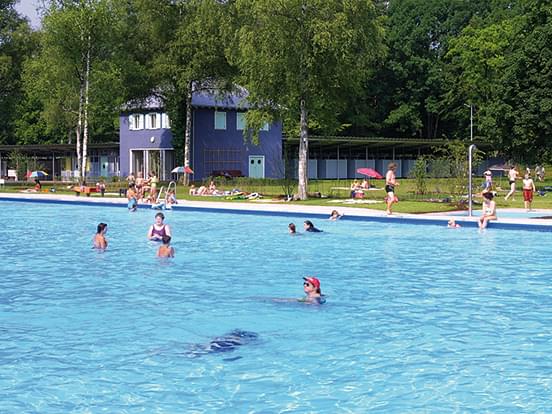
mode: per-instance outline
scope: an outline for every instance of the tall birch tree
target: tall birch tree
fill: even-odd
[[[368,71],[383,51],[383,28],[372,0],[235,0],[240,22],[240,29],[236,37],[234,57],[242,75],[241,84],[248,89],[250,103],[256,108],[248,115],[248,123],[251,127],[256,126],[254,121],[265,119],[282,119],[287,126],[299,125],[298,198],[307,199],[308,183],[308,146],[309,124],[313,122],[329,129],[336,124],[336,119],[348,98],[357,92]]]

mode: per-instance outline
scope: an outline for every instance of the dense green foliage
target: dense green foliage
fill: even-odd
[[[253,126],[264,122],[268,115],[282,117],[289,133],[298,133],[300,96],[308,98],[308,132],[333,133],[336,129],[347,135],[403,137],[441,137],[464,140],[469,137],[470,108],[464,105],[474,105],[476,140],[486,143],[493,153],[520,162],[552,161],[552,2],[537,0],[360,0],[283,0],[279,1],[217,0],[48,0],[41,28],[33,32],[26,21],[14,9],[15,0],[0,0],[0,143],[71,142],[79,100],[78,75],[82,23],[93,19],[90,83],[90,142],[116,141],[118,133],[117,116],[124,102],[156,94],[165,99],[173,120],[176,148],[184,148],[186,121],[186,93],[191,85],[226,85],[237,80],[247,87],[255,103],[272,103],[273,113],[253,112],[248,120]],[[76,4],[95,11],[84,20],[75,15]],[[359,38],[360,32],[343,28],[360,26],[375,35],[372,39]],[[354,54],[363,65],[363,71],[355,69]],[[353,17],[339,11],[356,10]],[[377,62],[364,58],[368,55],[377,56]]]

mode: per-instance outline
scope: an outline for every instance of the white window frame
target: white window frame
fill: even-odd
[[[246,116],[245,112],[236,112],[236,130],[241,130],[243,131],[246,127]]]
[[[129,115],[129,130],[139,130],[144,129],[144,118],[143,114],[140,114],[134,113]],[[138,124],[136,124],[136,120],[138,120]]]
[[[214,114],[214,129],[217,130],[226,130],[227,128],[227,112],[225,111],[215,111]],[[219,128],[217,125],[218,125],[217,121],[217,117],[222,117],[223,114],[224,118],[224,125],[222,128],[219,124]],[[219,120],[222,120],[222,118],[219,118]]]
[[[146,117],[145,128],[151,130],[159,129],[161,128],[160,121],[161,121],[161,117],[159,113],[147,113],[145,119]],[[155,125],[154,127],[152,124],[152,118],[154,119]]]
[[[161,119],[162,123],[161,127],[165,129],[170,129],[170,121],[169,117],[167,113],[162,113]]]

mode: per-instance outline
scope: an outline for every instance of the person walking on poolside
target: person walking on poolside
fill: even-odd
[[[519,172],[516,170],[514,165],[512,165],[509,170],[508,173],[508,177],[510,186],[510,190],[508,194],[506,195],[505,200],[506,201],[508,200],[511,195],[514,202],[513,196],[516,190],[516,180],[519,176]]]
[[[94,236],[93,241],[93,248],[97,249],[104,250],[107,248],[108,243],[105,237],[105,233],[107,232],[107,224],[105,223],[99,223],[97,227],[97,232]]]
[[[523,190],[524,204],[527,211],[531,211],[531,204],[533,200],[533,195],[536,190],[534,182],[530,176],[529,174],[525,174],[525,176],[522,182],[523,182]]]
[[[162,237],[162,243],[163,243],[159,248],[157,252],[157,257],[172,258],[174,257],[174,248],[170,246],[171,237],[166,235]]]
[[[163,223],[165,218],[163,213],[160,212],[155,215],[155,223],[149,228],[148,235],[148,239],[151,241],[162,241],[163,236],[167,236],[172,237],[171,231],[169,225]]]
[[[482,194],[484,198],[482,216],[478,220],[479,228],[482,229],[486,228],[490,220],[497,220],[496,211],[496,203],[493,199],[493,195],[492,192],[486,192]]]
[[[138,203],[137,198],[137,194],[134,183],[130,183],[128,188],[127,193],[128,204],[127,204],[129,211],[136,211]]]
[[[488,169],[483,173],[485,180],[485,181],[483,185],[483,192],[488,192],[492,190],[492,172]]]
[[[386,200],[387,206],[386,214],[391,215],[392,213],[392,205],[396,202],[395,191],[395,186],[400,184],[396,180],[396,176],[395,172],[397,167],[396,163],[389,163],[388,168],[386,175],[386,181],[385,190],[387,194]]]

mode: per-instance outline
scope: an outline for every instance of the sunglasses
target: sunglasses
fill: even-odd
[[[314,285],[312,285],[312,284],[308,282],[304,282],[303,285],[304,286],[313,286],[314,287]]]

